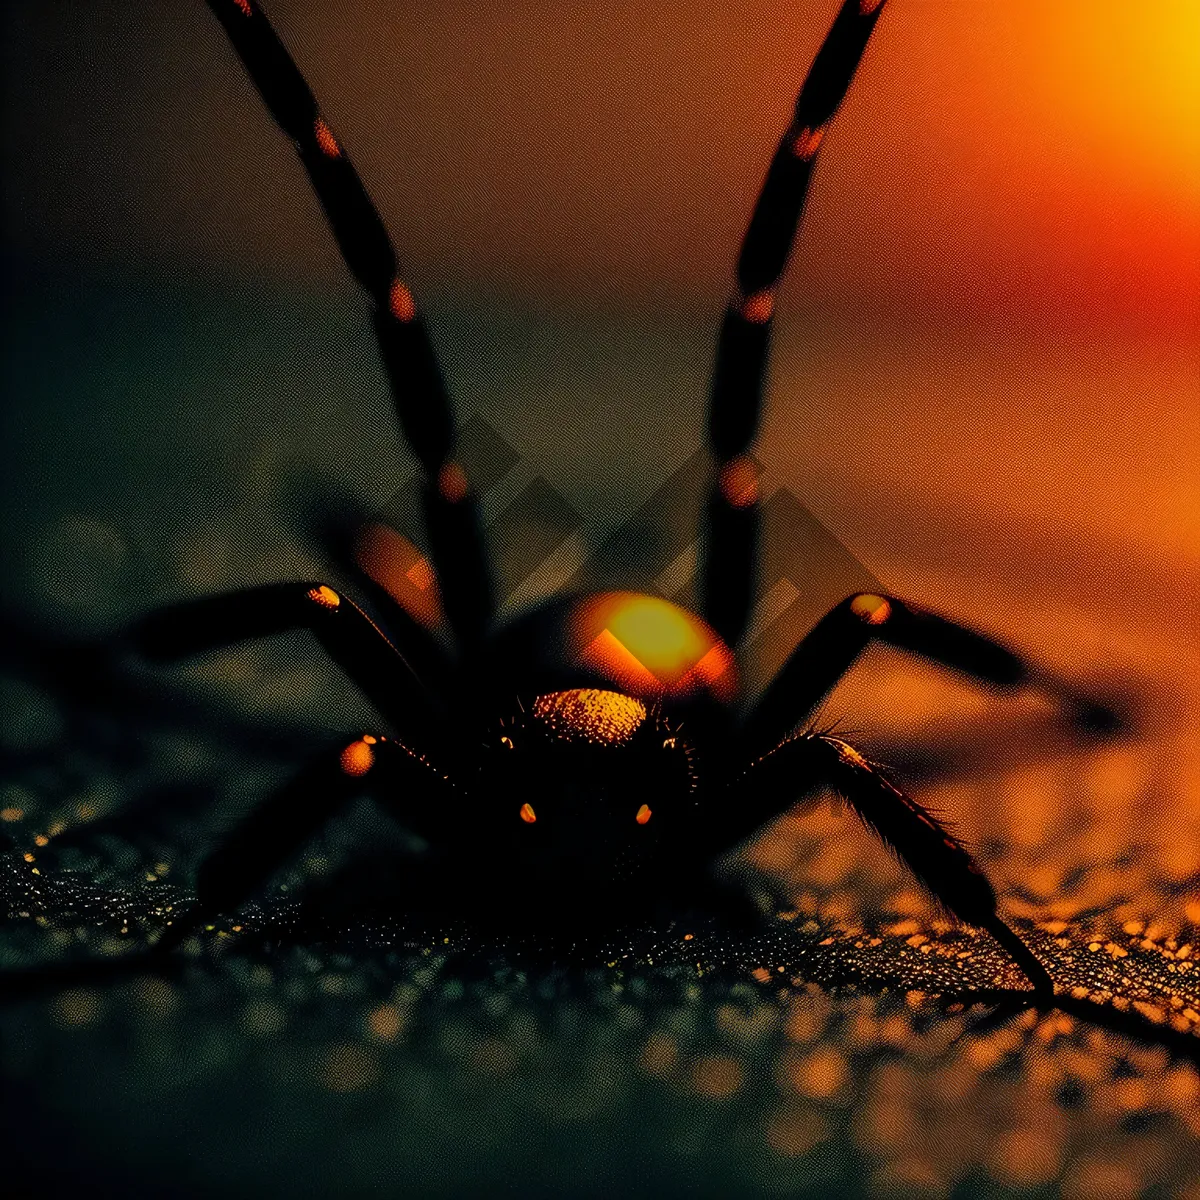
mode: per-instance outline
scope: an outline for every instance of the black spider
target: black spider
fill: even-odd
[[[431,846],[427,856],[395,864],[404,904],[463,915],[504,930],[529,929],[569,935],[657,917],[671,903],[711,892],[710,862],[816,788],[834,789],[883,838],[949,912],[995,936],[1017,961],[1040,999],[1053,993],[1051,979],[1033,954],[997,914],[993,888],[961,842],[846,741],[808,726],[823,698],[872,641],[881,640],[1003,689],[1036,682],[1017,656],[984,636],[889,596],[861,594],[846,598],[817,623],[749,711],[737,714],[734,654],[752,606],[758,533],[757,467],[750,455],[759,425],[774,294],[792,248],[822,136],[847,90],[883,5],[881,0],[846,0],[812,66],[757,200],[737,263],[735,294],[721,322],[707,421],[711,481],[702,539],[699,617],[663,599],[629,593],[571,596],[548,600],[503,628],[493,628],[493,602],[476,503],[455,449],[455,425],[435,356],[381,220],[306,83],[260,9],[250,0],[208,0],[275,119],[295,144],[348,267],[370,296],[374,326],[405,439],[421,465],[429,556],[457,653],[453,659],[398,605],[386,611],[387,633],[346,596],[319,582],[270,585],[187,603],[152,614],[133,629],[133,643],[149,659],[169,660],[288,629],[308,628],[393,730],[341,741],[253,810],[199,869],[197,907],[159,942],[160,950],[177,945],[202,923],[234,910],[350,799],[365,792]],[[1105,709],[1058,691],[1077,719],[1101,725],[1112,719]]]

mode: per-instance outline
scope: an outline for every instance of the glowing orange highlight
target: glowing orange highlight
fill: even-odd
[[[604,630],[588,645],[581,650],[578,657],[581,664],[599,673],[625,692],[634,695],[650,695],[661,694],[664,689],[663,683],[650,671],[609,630]]]
[[[703,643],[697,620],[684,610],[660,598],[626,593],[606,608],[604,627],[648,670],[661,680],[673,681],[678,679],[700,659],[709,647]]]
[[[512,738],[504,734],[500,740],[501,745],[507,749],[511,750],[515,748]]]
[[[748,456],[738,456],[722,465],[718,474],[718,486],[723,497],[730,506],[736,508],[746,508],[756,503],[759,497],[757,465]]]
[[[662,598],[627,592],[612,592],[589,597],[577,605],[569,622],[567,647],[581,664],[601,675],[629,696],[663,695],[684,696],[710,689],[723,699],[737,687],[732,655],[716,633],[702,619]]]
[[[436,578],[427,558],[421,556],[405,573],[406,577],[421,591],[425,591],[436,584]]]
[[[876,626],[881,625],[887,621],[891,615],[893,609],[887,599],[878,595],[864,594],[855,597],[850,606],[850,611],[868,625]]]
[[[773,313],[775,299],[773,289],[763,289],[748,296],[738,305],[738,310],[743,319],[753,324],[764,324],[769,321]]]
[[[401,280],[397,279],[392,282],[389,294],[389,309],[392,315],[400,322],[407,323],[413,320],[416,314],[415,301],[410,290]]]
[[[836,1047],[820,1047],[800,1060],[788,1063],[786,1070],[788,1081],[796,1092],[813,1099],[827,1100],[841,1091],[849,1082],[849,1073],[845,1058]]]
[[[640,825],[646,825],[650,820],[652,815],[652,811],[647,804],[643,803],[637,811],[635,818],[636,822]]]
[[[340,755],[340,765],[343,772],[351,777],[360,777],[364,775],[372,768],[374,761],[374,752],[364,740],[358,740],[347,746]]]
[[[859,0],[858,10],[861,16],[869,16],[882,6],[884,0]]]
[[[801,129],[792,142],[792,152],[795,157],[803,161],[809,161],[814,158],[825,134],[825,126],[819,126],[814,129],[806,126]]]
[[[372,1010],[368,1015],[366,1024],[371,1034],[380,1041],[394,1041],[404,1028],[404,1019],[399,1009],[390,1005],[382,1005]]]
[[[236,7],[247,17],[251,17],[253,14],[249,0],[234,0]]]
[[[723,698],[730,698],[736,689],[736,664],[734,654],[722,641],[714,644],[693,668],[680,681],[689,691],[694,690],[706,689]]]
[[[536,814],[532,806],[527,802],[521,806],[519,812],[520,818],[525,822],[529,824],[535,823],[537,819]]]
[[[314,123],[314,134],[318,147],[325,156],[332,159],[340,158],[342,152],[340,146],[328,125],[322,118],[318,117]]]
[[[699,1058],[694,1064],[692,1070],[692,1084],[695,1091],[700,1095],[715,1099],[725,1099],[735,1094],[742,1086],[745,1076],[745,1071],[740,1062],[731,1056],[721,1055],[712,1055]]]
[[[355,560],[361,569],[380,586],[416,621],[427,628],[434,628],[441,622],[442,613],[436,577],[420,550],[408,539],[383,523],[373,523],[364,527],[359,533],[354,552]]]
[[[306,597],[324,608],[335,609],[340,605],[340,598],[334,590],[324,584],[309,590]]]
[[[444,499],[450,503],[455,504],[461,502],[467,494],[468,484],[465,472],[457,462],[452,460],[445,463],[438,472],[437,483],[439,492]]]
[[[869,763],[854,747],[840,740],[835,740],[833,743],[842,762],[863,769],[869,769]]]

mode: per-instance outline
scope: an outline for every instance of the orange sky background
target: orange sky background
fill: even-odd
[[[418,282],[574,300],[586,306],[638,299],[671,307],[705,297],[722,282],[767,155],[836,4],[745,0],[720,7],[663,3],[428,5],[277,0],[268,9],[373,191]],[[1200,4],[1001,0],[968,3],[892,0],[822,158],[798,283],[828,310],[869,308],[891,319],[927,309],[985,323],[1003,309],[1079,323],[1110,320],[1153,328],[1196,323],[1200,259]],[[20,2],[9,6],[6,225],[17,246],[119,258],[188,259],[334,277],[339,268],[285,143],[273,133],[205,6],[88,5],[86,14]]]

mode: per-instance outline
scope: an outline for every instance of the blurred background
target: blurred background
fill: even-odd
[[[786,489],[885,586],[1000,636],[1048,672],[1129,712],[1131,734],[1100,745],[1074,737],[1035,696],[1001,700],[880,653],[833,697],[829,709],[948,816],[985,861],[1008,910],[1031,922],[1087,922],[1177,951],[1200,916],[1197,709],[1200,687],[1200,4],[993,0],[971,5],[891,0],[822,153],[798,251],[778,302],[770,407],[760,446],[766,490]],[[205,6],[9,2],[2,10],[6,392],[0,423],[3,601],[10,627],[51,640],[98,637],[155,604],[223,588],[324,572],[304,525],[330,495],[379,512],[413,473],[397,435],[363,309],[299,168]],[[21,1085],[23,1122],[74,1139],[76,1161],[99,1179],[128,1180],[139,1151],[83,1103],[113,1093],[122,1122],[140,1125],[184,1193],[233,1184],[270,1191],[273,1177],[255,1150],[276,1122],[294,1166],[313,1158],[312,1128],[341,1129],[360,1155],[352,1168],[333,1151],[305,1187],[363,1194],[402,1168],[416,1191],[461,1190],[445,1158],[469,1142],[475,1178],[565,1189],[633,1137],[639,1162],[617,1181],[719,1190],[971,1193],[1183,1194],[1198,1125],[1194,1071],[1041,1024],[1005,1046],[913,1065],[928,1040],[884,1037],[888,1002],[811,994],[794,1010],[706,1017],[694,1041],[626,1015],[539,1034],[541,1051],[445,1050],[441,1022],[418,1047],[336,997],[326,1025],[357,1021],[323,1048],[296,1047],[283,988],[232,1012],[224,1000],[175,992],[163,1012],[125,993],[26,1012],[6,1070]],[[837,8],[834,3],[428,5],[278,0],[268,10],[390,227],[464,417],[483,418],[580,513],[595,544],[697,450],[713,339],[745,219],[799,83]],[[173,780],[205,780],[235,809],[264,768],[197,717],[124,729],[143,756],[135,770],[84,756],[70,780],[26,764],[63,758],[69,720],[52,687],[13,675],[2,686],[5,828],[22,847],[53,824],[111,812]],[[932,921],[931,909],[863,831],[823,811],[784,823],[752,851],[821,922]],[[355,729],[364,708],[300,643],[246,649],[174,674],[182,694],[268,728]],[[183,1054],[189,1028],[217,1047],[165,1096],[163,1046]],[[379,1147],[400,1093],[417,1135],[390,1155]],[[232,1134],[219,1097],[247,1086],[262,1107]],[[146,861],[126,846],[102,870],[139,880]],[[469,1140],[482,1104],[508,1150]],[[840,593],[813,561],[812,615]],[[78,1090],[76,1060],[92,1062],[96,1088]],[[183,1120],[205,1153],[178,1150]]]

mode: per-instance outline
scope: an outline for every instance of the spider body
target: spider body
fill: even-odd
[[[365,290],[400,428],[422,471],[427,562],[456,651],[451,661],[420,622],[384,595],[378,623],[338,589],[316,582],[269,585],[198,600],[153,613],[129,632],[132,647],[149,659],[170,660],[287,629],[308,629],[391,727],[330,746],[275,794],[258,803],[198,870],[198,906],[158,944],[166,951],[215,914],[232,912],[349,800],[364,792],[429,845],[425,859],[394,868],[409,885],[401,903],[459,911],[500,928],[577,929],[646,920],[693,895],[713,899],[708,865],[804,797],[826,788],[840,794],[952,914],[987,929],[1013,955],[1041,998],[1053,992],[1046,970],[999,916],[992,887],[961,841],[850,744],[811,728],[823,699],[869,644],[879,640],[1000,689],[1034,685],[1053,692],[1075,716],[1104,722],[1107,712],[1032,672],[1010,650],[943,617],[885,595],[847,596],[805,636],[761,696],[747,706],[738,687],[735,650],[750,622],[758,541],[758,468],[751,456],[761,418],[775,291],[791,254],[819,148],[884,6],[881,0],[845,0],[813,64],[765,177],[738,259],[733,296],[720,324],[707,420],[711,468],[701,539],[696,613],[656,596],[624,592],[555,598],[498,629],[480,520],[467,473],[457,457],[453,413],[423,322],[377,211],[291,57],[253,0],[208,0],[269,110],[295,146],[348,268]]]
[[[527,869],[543,874],[536,864],[547,858],[560,860],[568,872],[576,862],[589,880],[609,875],[622,879],[639,873],[659,849],[661,832],[687,816],[684,807],[694,805],[697,780],[691,765],[691,751],[667,720],[634,697],[593,687],[538,695],[528,707],[500,725],[498,736],[484,741],[477,784],[481,795],[521,801],[514,812],[499,813],[516,836],[510,839],[515,848],[538,847],[526,861]]]
[[[471,810],[485,812],[479,831],[492,867],[477,872],[481,881],[500,873],[509,903],[516,898],[528,908],[516,916],[516,924],[555,924],[567,915],[574,925],[652,914],[656,897],[672,893],[664,884],[678,875],[704,794],[691,748],[664,713],[627,694],[590,687],[537,695],[501,724],[482,743],[473,791],[481,798]]]

